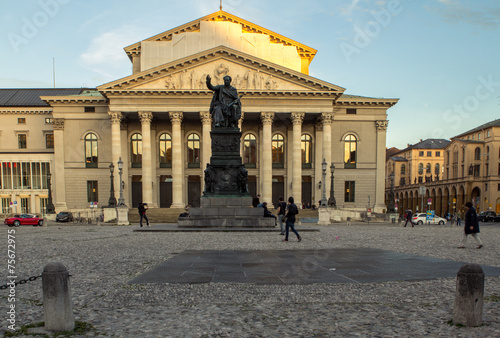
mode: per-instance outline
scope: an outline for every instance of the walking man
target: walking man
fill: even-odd
[[[142,202],[140,204],[139,202],[138,210],[140,217],[140,227],[143,227],[143,218],[146,220],[147,224],[147,226],[150,226],[148,217],[146,215],[146,211],[148,208],[147,204]]]
[[[479,237],[479,225],[476,211],[471,202],[467,202],[465,205],[466,211],[465,218],[464,233],[461,245],[457,248],[465,248],[466,243],[468,235],[472,235],[476,241],[478,245],[477,249],[482,249],[483,245]]]

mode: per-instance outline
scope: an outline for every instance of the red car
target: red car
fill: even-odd
[[[39,226],[43,226],[43,219],[30,214],[23,214],[19,215],[15,215],[12,217],[6,218],[3,223],[11,227],[13,226],[28,225]]]

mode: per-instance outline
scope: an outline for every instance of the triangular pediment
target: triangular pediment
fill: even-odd
[[[200,30],[201,21],[225,21],[240,24],[244,33],[254,33],[268,35],[273,43],[282,44],[286,46],[292,46],[296,47],[297,51],[301,56],[309,59],[310,63],[317,52],[317,50],[291,39],[269,30],[265,28],[221,10],[203,17],[185,24],[153,36],[149,38],[126,47],[124,49],[128,56],[132,59],[132,55],[141,53],[141,42],[146,41],[152,42],[153,41],[172,41],[175,35],[188,32],[195,32]]]
[[[226,75],[230,75],[233,80],[232,85],[239,90],[266,92],[316,92],[339,97],[345,89],[340,87],[293,70],[224,46],[215,48],[190,56],[99,86],[98,89],[104,92],[117,90],[130,91],[206,91],[205,77],[211,75],[213,85],[222,84],[222,78]]]

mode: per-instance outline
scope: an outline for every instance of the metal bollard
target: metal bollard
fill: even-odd
[[[482,268],[476,264],[467,264],[462,266],[457,275],[457,279],[453,317],[453,322],[455,325],[459,324],[467,326],[480,326],[482,323],[483,299],[484,295],[484,274]]]
[[[43,301],[45,328],[46,330],[55,332],[62,331],[70,331],[74,329],[75,325],[75,321],[73,311],[73,306],[70,295],[69,274],[66,268],[62,263],[56,262],[52,262],[47,264],[44,268],[42,275]]]

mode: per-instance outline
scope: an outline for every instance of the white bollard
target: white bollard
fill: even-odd
[[[457,275],[457,279],[453,317],[453,322],[455,325],[459,324],[467,326],[480,326],[482,322],[483,299],[484,295],[484,274],[482,268],[476,264],[465,264],[459,271]]]
[[[69,278],[69,274],[66,268],[62,263],[56,262],[51,262],[46,265],[42,274],[43,301],[45,328],[46,330],[55,332],[62,331],[70,331],[74,329],[75,325],[75,321],[73,311],[73,305],[71,300]]]

